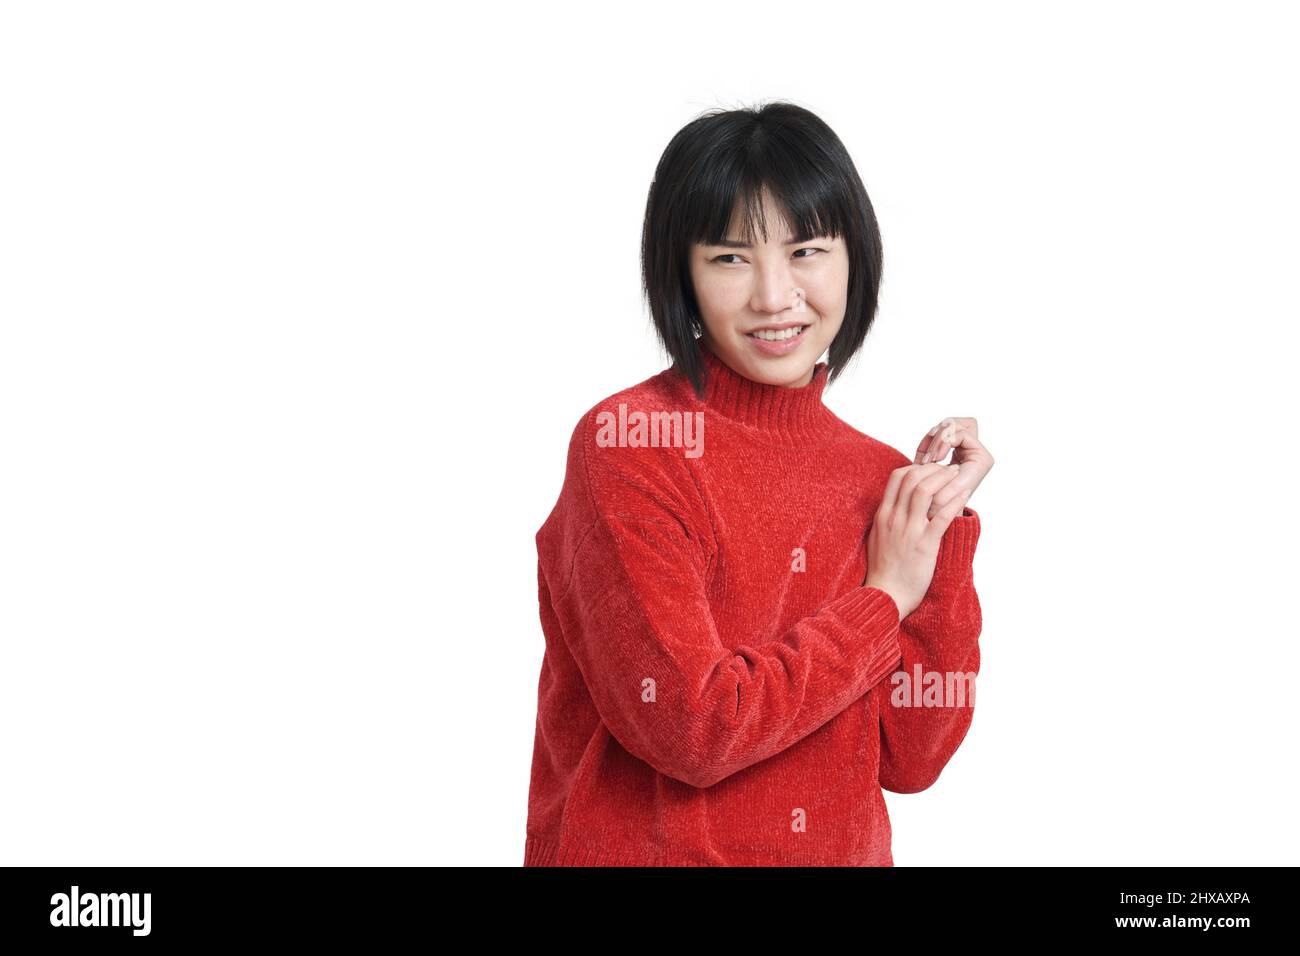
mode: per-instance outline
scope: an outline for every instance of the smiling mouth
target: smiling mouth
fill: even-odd
[[[803,325],[781,330],[763,330],[747,333],[748,337],[766,341],[779,342],[794,338],[803,333],[809,327],[806,325]]]

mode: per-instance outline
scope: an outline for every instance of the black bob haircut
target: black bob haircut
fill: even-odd
[[[826,123],[810,111],[792,103],[776,101],[754,108],[708,111],[687,124],[672,139],[660,159],[648,194],[641,246],[643,288],[660,342],[700,396],[704,393],[705,370],[695,339],[704,330],[689,271],[689,256],[694,243],[717,244],[725,237],[738,199],[742,202],[743,241],[753,244],[756,228],[767,239],[761,199],[765,188],[784,211],[797,243],[819,236],[843,237],[850,258],[845,317],[828,353],[829,381],[834,381],[859,350],[875,318],[882,272],[882,243],[874,210],[860,177],[843,143]]]

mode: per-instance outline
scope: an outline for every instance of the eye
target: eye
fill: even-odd
[[[812,254],[828,252],[826,250],[814,247],[805,247],[795,251],[795,258],[811,258]],[[724,260],[741,258],[738,254],[724,254],[714,257],[711,261],[716,263],[725,264],[735,264]],[[801,252],[809,253],[809,255],[799,256]]]

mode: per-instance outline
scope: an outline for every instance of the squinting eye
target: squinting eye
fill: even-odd
[[[796,255],[801,252],[806,252],[811,254],[822,253],[826,251],[815,247],[805,247],[796,251],[795,257],[800,258],[811,258],[811,255],[803,256]],[[740,259],[739,254],[723,254],[712,259],[711,261],[723,264],[735,264],[728,262],[724,262],[724,260],[732,258]]]

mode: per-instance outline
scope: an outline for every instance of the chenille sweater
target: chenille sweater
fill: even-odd
[[[599,403],[580,418],[568,445],[566,473],[557,503],[537,534],[539,612],[544,639],[524,850],[524,866],[892,866],[891,829],[882,789],[906,794],[930,788],[965,736],[973,717],[973,698],[935,690],[978,672],[981,615],[971,567],[981,525],[969,506],[945,530],[929,592],[904,620],[888,591],[866,586],[866,538],[891,470],[911,463],[909,456],[848,426],[823,404],[827,364],[817,363],[810,385],[794,388],[754,383],[698,344],[708,370],[705,396],[699,399],[676,365]]]

